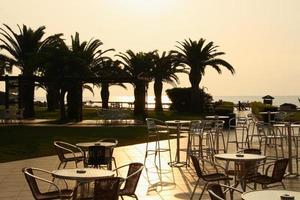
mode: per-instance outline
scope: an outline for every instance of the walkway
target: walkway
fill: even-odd
[[[174,180],[171,172],[164,174],[162,178],[164,185],[162,187],[159,183],[159,179],[152,165],[153,165],[151,161],[147,162],[148,173],[144,170],[137,188],[137,194],[140,200],[164,200],[189,199],[191,193],[195,184],[196,176],[193,168],[189,167],[173,168]],[[20,170],[24,167],[36,167],[46,169],[50,171],[56,169],[59,163],[57,156],[50,156],[48,157],[44,157],[32,159],[3,163],[0,164],[0,200],[32,200],[33,198],[23,175]],[[132,162],[143,162],[145,149],[145,144],[139,144],[137,145],[133,145],[116,148],[114,153],[117,160],[117,165],[120,166]],[[300,183],[299,178],[289,178],[284,180],[286,185],[289,190],[293,190],[300,191]],[[201,191],[201,187],[198,187],[194,199],[198,199]],[[163,164],[163,168],[170,169],[167,164],[167,154]],[[182,145],[186,145],[186,138],[182,138]],[[176,140],[171,141],[173,147],[175,148]],[[185,154],[183,151],[181,159],[185,159]],[[74,167],[74,164],[68,164],[69,169],[70,168]],[[207,193],[205,193],[203,199],[208,199]],[[230,149],[232,153],[234,149]],[[175,151],[172,152],[174,155]]]

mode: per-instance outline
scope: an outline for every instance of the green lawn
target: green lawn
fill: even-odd
[[[96,141],[102,138],[118,138],[120,146],[139,143],[146,141],[146,127],[63,127],[51,126],[47,127],[19,126],[0,126],[0,133],[1,137],[0,144],[0,162],[4,162],[29,158],[51,155],[55,154],[53,143],[54,140],[61,140],[75,144],[76,142]]]

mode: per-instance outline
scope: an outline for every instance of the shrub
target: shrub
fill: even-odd
[[[216,115],[228,115],[228,116],[233,113],[234,109],[234,104],[233,102],[223,101],[217,101],[216,103],[215,101],[214,107],[214,111]]]
[[[191,105],[191,88],[175,88],[166,90],[168,96],[172,103],[170,107],[170,110],[172,110],[180,112],[186,112],[188,111],[194,113],[199,113],[203,114],[208,113],[211,106],[212,98],[212,96],[201,89],[199,89],[198,100],[200,106],[199,106],[198,110],[195,110],[195,107]]]

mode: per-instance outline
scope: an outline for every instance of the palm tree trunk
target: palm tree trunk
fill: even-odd
[[[21,83],[20,88],[20,94],[19,94],[21,97],[21,107],[25,108],[24,109],[23,116],[25,118],[30,118],[34,117],[35,114],[34,109],[34,84],[33,77],[31,76],[22,76],[20,83]]]
[[[190,111],[193,112],[199,112],[201,107],[200,102],[198,102],[199,97],[200,93],[199,88],[200,81],[201,83],[202,76],[200,72],[200,68],[196,67],[192,67],[189,75],[189,79],[191,84],[191,98]]]
[[[59,90],[57,85],[53,83],[47,83],[47,93],[46,97],[47,101],[47,111],[54,111],[59,108]]]
[[[65,103],[64,100],[66,91],[63,87],[60,91],[59,97],[60,113],[60,120],[62,120],[62,121],[66,119],[65,107]]]
[[[108,109],[109,95],[110,95],[109,92],[109,84],[107,83],[102,83],[101,86],[101,94],[102,104],[102,108]]]
[[[68,119],[70,120],[81,121],[82,119],[82,83],[80,82],[73,82],[72,86],[69,88],[67,96],[67,100],[68,108],[67,106]]]
[[[163,111],[162,102],[162,94],[163,84],[161,80],[155,80],[154,85],[155,101],[155,110],[156,112],[160,112]]]
[[[144,120],[146,117],[145,103],[146,91],[146,86],[144,82],[142,81],[138,81],[135,83],[134,94],[135,98],[134,105],[134,116],[138,117],[142,117]]]

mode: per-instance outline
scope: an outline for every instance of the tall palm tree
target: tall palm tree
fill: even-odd
[[[74,119],[78,121],[82,121],[82,91],[83,83],[79,80],[85,77],[90,77],[94,76],[91,70],[99,61],[99,59],[102,59],[101,56],[104,53],[98,48],[103,44],[100,40],[96,39],[94,40],[92,39],[88,42],[85,41],[81,43],[79,37],[79,33],[76,32],[75,36],[71,36],[72,45],[71,46],[70,51],[72,55],[73,59],[71,62],[72,69],[68,75],[74,78],[70,83],[68,90],[67,100],[68,102],[68,116],[70,119]]]
[[[154,81],[155,106],[155,111],[159,112],[164,110],[163,109],[162,104],[162,98],[161,100],[163,87],[163,82],[165,82],[174,86],[179,83],[179,79],[176,73],[187,73],[187,71],[183,68],[174,65],[174,58],[172,54],[168,52],[168,54],[164,51],[161,56],[156,52],[155,55],[155,65],[151,70],[151,77],[153,77]]]
[[[102,103],[102,108],[104,108],[108,109],[109,95],[109,86],[116,85],[126,89],[125,85],[121,83],[109,83],[107,80],[115,80],[117,78],[125,78],[127,77],[127,73],[120,67],[120,62],[116,61],[114,61],[110,58],[107,57],[104,59],[96,65],[94,67],[92,70],[96,75],[98,77],[102,79],[102,80],[106,80],[105,82],[103,82],[96,84],[97,86],[101,87],[101,92],[100,92]]]
[[[233,67],[226,61],[218,57],[226,53],[217,51],[217,46],[215,46],[213,42],[208,42],[210,43],[205,44],[205,39],[202,38],[198,41],[194,41],[190,39],[179,42],[179,46],[175,46],[180,50],[176,51],[172,51],[176,57],[176,61],[177,65],[181,65],[186,66],[190,68],[189,77],[190,82],[192,91],[191,98],[191,105],[196,106],[197,104],[197,97],[199,89],[199,85],[202,79],[205,74],[205,70],[207,66],[210,66],[216,70],[220,75],[222,71],[220,67],[222,66],[229,70],[233,75],[235,71]]]
[[[34,117],[34,81],[32,77],[35,73],[38,67],[41,65],[40,60],[40,54],[47,46],[51,45],[59,40],[62,34],[58,34],[50,36],[43,40],[45,27],[42,26],[34,30],[23,24],[22,29],[18,24],[19,33],[14,32],[8,25],[4,24],[4,28],[0,28],[0,42],[1,40],[0,48],[6,51],[0,54],[1,55],[0,60],[5,60],[9,62],[11,66],[15,66],[19,68],[22,74],[23,80],[20,87],[21,99],[24,109],[24,118]]]
[[[146,99],[147,81],[147,77],[150,77],[150,73],[151,67],[152,69],[155,64],[155,62],[154,55],[156,51],[149,52],[147,53],[143,52],[135,53],[131,50],[127,50],[126,53],[119,53],[117,56],[122,59],[121,60],[120,62],[124,65],[124,69],[132,79],[133,81],[132,83],[134,87],[134,94],[135,98],[134,103],[134,114],[135,116],[139,116],[144,118],[146,117],[145,102],[146,104],[145,97]]]

